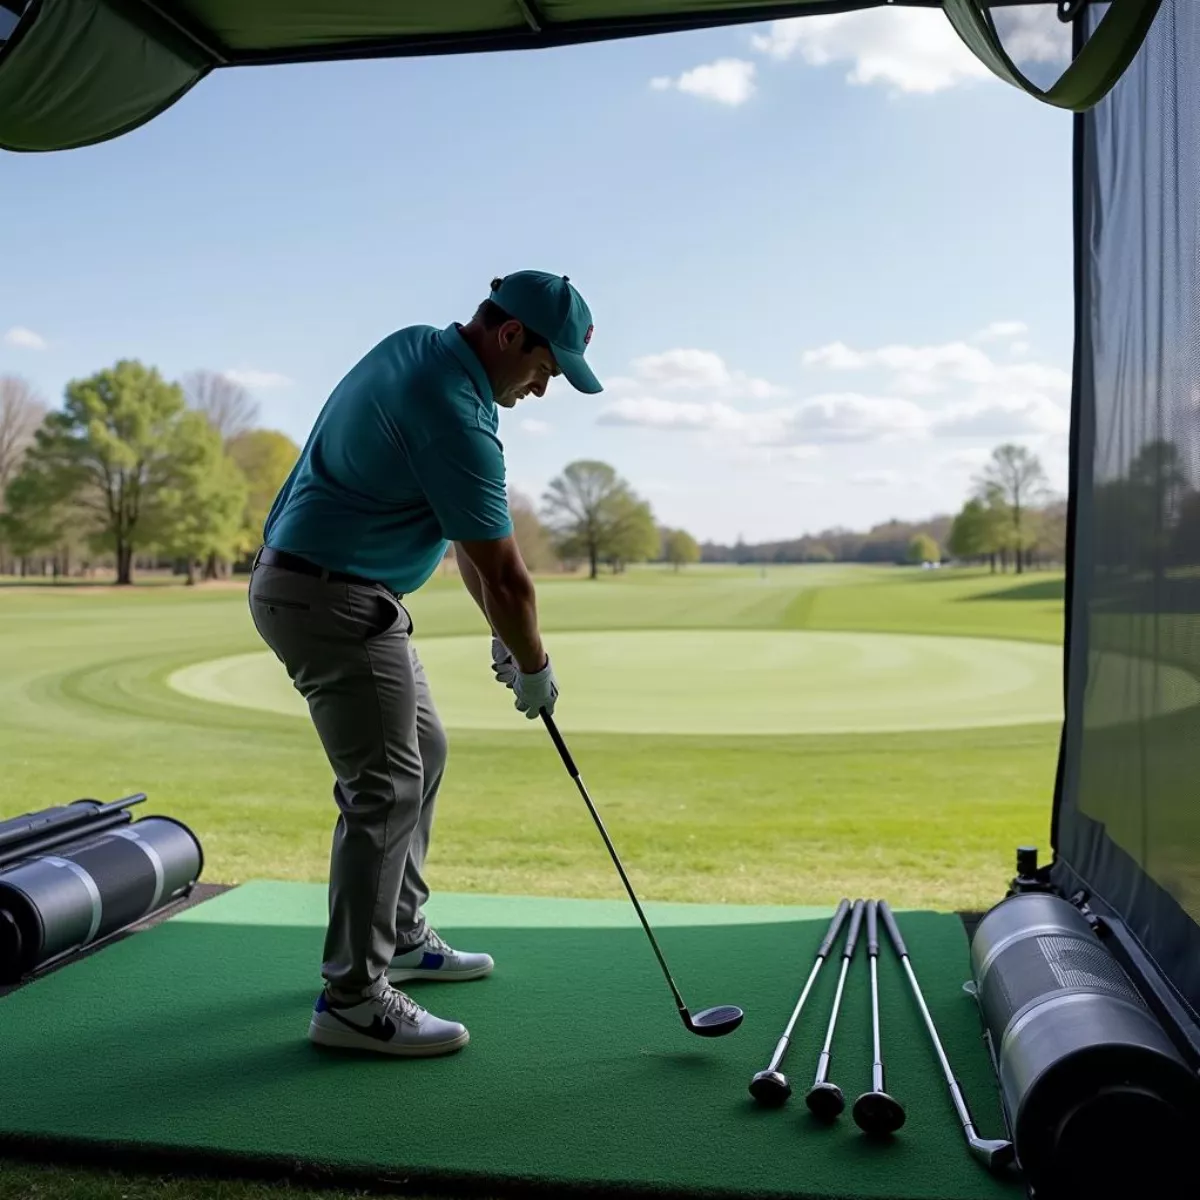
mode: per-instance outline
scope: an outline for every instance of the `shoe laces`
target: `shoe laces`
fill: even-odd
[[[412,1024],[418,1024],[424,1010],[405,993],[389,985],[387,991],[383,992],[379,998],[379,1002],[384,1014],[406,1021]]]
[[[449,954],[453,953],[452,949],[445,941],[436,930],[428,927],[425,941],[425,945],[430,948],[435,952],[441,952]]]

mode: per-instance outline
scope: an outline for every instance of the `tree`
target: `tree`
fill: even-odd
[[[603,556],[611,565],[614,573],[621,572],[630,562],[644,562],[654,557],[660,550],[660,535],[649,503],[641,500],[629,490],[622,490],[611,497],[605,507],[608,527]]]
[[[957,558],[967,560],[981,559],[987,556],[989,535],[987,510],[980,499],[972,498],[965,503],[963,508],[954,520],[948,540],[948,550]]]
[[[251,552],[261,543],[263,528],[273,502],[299,457],[300,449],[293,440],[281,432],[265,429],[254,429],[235,435],[227,444],[228,455],[241,471],[246,483],[246,495],[240,531],[234,547],[234,557],[239,558]]]
[[[911,539],[907,551],[907,560],[912,563],[917,564],[940,562],[941,556],[940,548],[935,540],[927,534],[918,534]]]
[[[509,507],[514,529],[514,535],[523,560],[530,571],[542,571],[550,569],[556,561],[550,534],[539,519],[534,505],[531,499],[515,489],[509,488]]]
[[[994,508],[1002,504],[1007,510],[1009,530],[999,548],[1014,550],[1017,572],[1022,573],[1029,532],[1026,525],[1026,512],[1047,493],[1047,478],[1040,460],[1025,447],[1008,443],[995,448],[992,458],[976,481],[980,496]]]
[[[597,578],[599,561],[636,561],[629,551],[643,549],[636,542],[647,537],[644,522],[650,506],[641,507],[629,486],[609,464],[593,460],[579,460],[568,465],[560,476],[551,481],[543,498],[544,517],[555,538],[557,553],[564,559],[588,559],[591,578]],[[651,536],[658,540],[650,517]],[[655,549],[649,549],[645,556],[653,555]]]
[[[139,362],[124,359],[111,368],[68,384],[63,408],[47,415],[26,456],[26,462],[43,476],[45,493],[56,502],[75,504],[82,515],[83,531],[95,547],[115,554],[118,585],[131,584],[134,552],[167,539],[167,521],[161,509],[182,485],[178,474],[188,465],[189,441],[204,424],[199,418],[188,422],[182,390]]]
[[[9,485],[16,475],[27,450],[32,443],[35,433],[45,416],[46,406],[27,381],[18,376],[0,376],[0,551],[6,542],[12,553],[23,559],[25,556],[6,533],[7,524],[2,521],[6,508],[5,496]],[[0,574],[4,571],[6,554],[0,552]]]
[[[173,457],[171,479],[158,493],[143,533],[161,554],[185,561],[188,586],[197,583],[197,563],[234,555],[242,533],[248,488],[245,476],[224,449],[219,433],[198,412],[183,413],[172,441]]]
[[[667,529],[663,537],[663,551],[667,562],[671,563],[676,571],[686,564],[695,563],[701,561],[701,553],[699,545],[689,533],[681,529]]]
[[[193,410],[202,413],[219,435],[226,449],[238,437],[251,431],[258,421],[259,407],[242,386],[223,374],[203,369],[190,372],[183,377],[182,386],[187,403]]]

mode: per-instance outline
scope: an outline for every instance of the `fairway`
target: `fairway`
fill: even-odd
[[[1011,725],[1057,720],[1061,715],[1061,653],[1057,647],[986,639],[913,635],[739,630],[698,632],[628,631],[592,634],[564,633],[552,637],[551,649],[563,696],[558,715],[574,729],[598,733],[767,735],[897,732]],[[539,731],[535,723],[513,720],[511,695],[496,688],[489,673],[487,639],[477,636],[415,639],[441,718],[449,729]],[[168,677],[171,688],[200,700],[307,717],[307,707],[273,654],[261,652],[210,660],[182,668]]]
[[[554,574],[537,580],[540,618],[563,685],[558,719],[642,899],[720,904],[827,904],[847,891],[944,911],[990,904],[1008,880],[1016,844],[1045,844],[1060,732],[1062,577],[1042,573],[1026,581],[977,571],[925,572],[831,564],[810,567],[638,569],[593,580]],[[327,878],[333,807],[329,764],[284,670],[256,636],[242,581],[213,586],[0,586],[0,756],[6,767],[0,815],[14,815],[79,797],[115,798],[144,790],[145,808],[187,822],[204,846],[206,882],[266,878],[320,883]],[[451,570],[410,597],[417,646],[452,741],[427,876],[435,891],[626,900],[620,881],[541,724],[521,717],[490,674],[487,624]]]

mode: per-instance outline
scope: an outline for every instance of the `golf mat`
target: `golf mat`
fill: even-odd
[[[848,1110],[872,1080],[869,969],[863,936],[847,984],[829,1076],[847,1094],[847,1112],[832,1126],[817,1125],[805,1105],[841,965],[835,956],[822,969],[783,1066],[795,1092],[785,1108],[761,1111],[746,1091],[752,1075],[766,1065],[799,995],[829,918],[821,909],[646,905],[678,985],[693,1011],[717,1004],[739,1004],[747,1013],[742,1027],[725,1039],[700,1039],[684,1029],[644,933],[628,903],[437,895],[427,913],[452,945],[491,952],[498,964],[491,978],[462,984],[413,983],[406,990],[437,1014],[464,1021],[471,1044],[446,1059],[404,1060],[318,1050],[304,1036],[318,987],[327,891],[321,885],[257,882],[238,887],[32,983],[0,1000],[0,1076],[6,1081],[0,1139],[44,1139],[120,1153],[175,1153],[180,1164],[286,1164],[331,1177],[406,1181],[409,1188],[466,1188],[486,1194],[543,1187],[560,1194],[576,1187],[703,1195],[956,1200],[1021,1195],[1019,1186],[995,1180],[968,1155],[936,1057],[899,963],[885,937],[880,962],[881,1026],[887,1090],[906,1106],[907,1123],[883,1145],[860,1133]],[[974,1003],[961,989],[969,973],[967,937],[954,915],[901,911],[896,913],[930,1009],[982,1134],[1003,1136],[999,1105]]]

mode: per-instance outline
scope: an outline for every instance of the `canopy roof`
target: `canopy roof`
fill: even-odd
[[[0,71],[0,147],[13,150],[62,150],[105,140],[136,128],[173,104],[211,70],[234,66],[542,48],[592,41],[880,7],[942,8],[967,44],[999,75],[1050,102],[1077,109],[1094,102],[1112,85],[1139,46],[1161,0],[1115,0],[1090,43],[1109,41],[1087,66],[1077,59],[1069,71],[1074,86],[1041,92],[1026,81],[1003,52],[986,8],[1029,0],[853,0],[435,0],[0,0]],[[1087,0],[1061,0],[1070,10]]]

